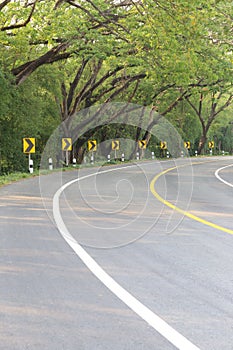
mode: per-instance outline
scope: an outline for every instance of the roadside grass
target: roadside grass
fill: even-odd
[[[1,175],[0,176],[0,187],[25,179],[30,178],[41,175],[46,175],[54,173],[52,172],[64,171],[62,172],[71,171],[77,169],[93,167],[104,166],[108,166],[122,164],[122,162],[120,161],[113,161],[109,162],[96,162],[93,164],[88,164],[88,163],[84,165],[71,166],[60,168],[56,168],[51,171],[49,170],[44,170],[38,171],[40,170],[34,170],[33,175],[28,172],[17,172]]]
[[[39,171],[36,175],[36,173],[32,174],[28,173],[14,172],[16,173],[12,173],[3,175],[0,176],[0,187],[5,185],[10,184],[17,181],[28,178],[34,176],[35,176],[39,174]]]
[[[33,177],[41,175],[45,175],[60,171],[71,171],[71,170],[94,167],[107,166],[111,166],[118,165],[126,163],[130,163],[134,161],[130,161],[126,160],[123,162],[119,159],[115,160],[98,162],[98,161],[93,164],[89,163],[84,164],[75,166],[71,166],[60,168],[53,169],[52,171],[48,170],[44,170],[40,171],[38,170],[34,170],[33,175],[28,172],[16,172],[3,175],[0,175],[0,187],[10,184],[14,182]],[[144,161],[150,160],[148,159],[144,159]],[[166,158],[162,159],[159,160],[166,160]],[[225,155],[227,155],[226,152]]]
[[[62,171],[74,170],[74,168],[72,167],[67,167],[67,168],[60,169],[62,168],[56,169],[52,170],[54,171],[46,170],[38,171],[40,170],[34,170],[34,172],[32,174],[28,172],[17,172],[1,175],[0,176],[0,187],[25,179],[35,177],[41,175],[45,175],[53,173],[53,172]]]

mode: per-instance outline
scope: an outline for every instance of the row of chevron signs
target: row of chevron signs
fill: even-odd
[[[35,153],[36,146],[35,145],[35,138],[23,138],[23,152],[27,154]],[[62,138],[62,150],[65,151],[71,151],[72,149],[72,139],[70,138]],[[95,152],[97,151],[97,140],[88,140],[87,144],[88,148],[88,151]],[[112,146],[112,150],[116,151],[120,149],[120,141],[118,140],[113,140],[111,146]],[[147,145],[147,141],[145,140],[140,140],[139,139],[138,144],[139,149],[146,149]],[[163,150],[167,149],[167,142],[165,141],[161,141],[160,144],[160,148]],[[191,148],[191,144],[189,141],[185,141],[187,142],[184,142],[184,148],[189,149]],[[209,143],[208,141],[208,147],[211,149],[215,148],[214,147],[214,141],[210,141]]]

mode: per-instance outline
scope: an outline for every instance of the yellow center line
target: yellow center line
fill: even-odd
[[[173,170],[179,168],[177,167],[173,167],[161,172],[155,176],[152,180],[150,184],[150,190],[152,193],[157,199],[168,207],[190,218],[203,224],[218,230],[231,234],[233,234],[233,230],[226,228],[222,226],[218,225],[194,215],[189,212],[178,207],[173,204],[165,199],[161,197],[155,189],[155,184],[160,177]]]

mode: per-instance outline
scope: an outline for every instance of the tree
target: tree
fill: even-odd
[[[186,99],[189,104],[193,109],[200,121],[202,129],[202,134],[199,143],[198,150],[198,154],[201,154],[206,143],[207,139],[207,135],[210,128],[213,123],[216,119],[218,115],[230,106],[233,100],[233,93],[230,88],[230,91],[216,91],[216,86],[215,89],[209,92],[209,89],[198,92],[199,96],[199,101],[197,105],[192,102],[190,97],[186,97]]]
[[[0,26],[2,47],[2,51],[7,48],[7,52],[3,55],[8,57],[8,68],[15,77],[16,84],[20,84],[26,80],[32,73],[40,67],[46,64],[50,64],[77,55],[83,56],[88,55],[89,57],[102,54],[103,44],[107,46],[107,41],[110,36],[115,38],[115,40],[128,41],[121,34],[128,30],[119,21],[123,15],[121,8],[125,5],[119,6],[111,2],[101,1],[97,6],[94,2],[87,0],[84,7],[74,1],[41,1],[37,0],[31,1],[4,1],[0,3],[1,19]]]
[[[137,38],[138,44],[143,43],[143,49],[141,55],[151,68],[149,72],[149,77],[143,85],[142,97],[146,82],[150,85],[146,89],[151,92],[146,99],[160,115],[170,116],[179,103],[194,101],[197,92],[206,89],[213,93],[215,97],[210,96],[211,102],[214,97],[217,102],[223,101],[222,105],[218,103],[219,110],[215,102],[211,107],[211,111],[208,118],[204,115],[198,120],[202,123],[203,135],[203,140],[205,143],[207,133],[213,119],[231,104],[232,64],[232,42],[229,37],[232,24],[232,6],[226,1],[194,1],[190,2],[184,1],[157,1],[145,1],[137,5],[139,11],[147,15],[148,19],[143,22],[141,33]],[[158,116],[154,114],[155,118],[151,122],[144,137],[150,138],[150,129],[157,123]],[[227,93],[230,99],[224,100]],[[144,43],[140,37],[145,37]],[[197,113],[197,108],[193,110]]]
[[[184,0],[147,0],[139,1],[123,0],[119,1],[105,0],[79,2],[71,0],[44,1],[40,0],[14,0],[6,1],[0,0],[0,66],[5,82],[12,88],[17,87],[17,94],[7,93],[1,106],[7,126],[8,110],[18,101],[26,99],[27,115],[21,107],[15,117],[23,135],[28,115],[34,115],[34,102],[38,98],[37,119],[35,123],[35,134],[37,134],[40,117],[42,118],[41,129],[50,119],[48,105],[52,106],[55,124],[67,119],[67,127],[76,113],[85,108],[112,101],[130,102],[151,107],[151,115],[141,115],[143,124],[146,118],[148,124],[145,129],[135,128],[130,131],[132,137],[136,140],[143,138],[150,139],[150,132],[161,116],[165,116],[175,122],[179,106],[186,106],[192,118],[199,107],[196,100],[201,93],[209,92],[202,105],[202,118],[206,128],[210,122],[204,113],[208,110],[204,105],[214,97],[218,101],[212,105],[212,115],[221,115],[223,104],[231,104],[232,62],[232,41],[229,35],[232,24],[232,8],[230,3],[225,0],[195,0],[191,2]],[[89,120],[85,114],[78,114],[77,129],[85,131],[88,125],[89,133],[78,141],[80,148],[92,131],[103,137],[105,133],[93,129],[100,115],[94,115]],[[45,143],[47,131],[41,130],[40,137]],[[112,127],[107,131],[115,135],[117,131]],[[42,101],[45,95],[46,106]],[[184,122],[180,123],[183,132]]]

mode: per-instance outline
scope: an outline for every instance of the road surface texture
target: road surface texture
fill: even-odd
[[[213,157],[147,162],[116,167],[93,168],[43,175],[0,188],[0,349],[9,350],[110,350],[152,350],[189,349],[184,343],[190,344],[190,349],[213,350],[233,350],[233,211],[233,157]],[[94,273],[85,264],[76,249],[79,245],[93,267]],[[98,274],[107,278],[111,290],[102,283]],[[143,319],[148,316],[152,321],[157,320],[153,326]],[[59,188],[70,181],[71,183],[58,192]],[[121,299],[117,293],[122,289],[124,294]],[[135,310],[126,303],[132,300]],[[71,245],[64,240],[68,234]],[[215,173],[219,168],[218,178]]]

